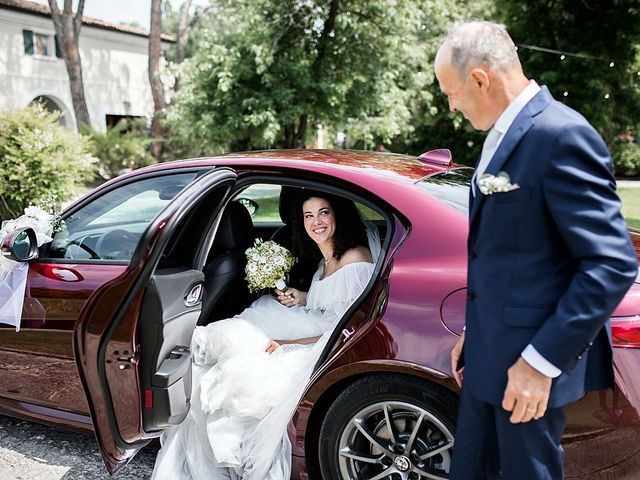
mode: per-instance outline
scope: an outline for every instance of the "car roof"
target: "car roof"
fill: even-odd
[[[447,170],[448,166],[420,160],[413,156],[382,152],[342,150],[315,150],[272,150],[232,153],[215,157],[205,157],[167,162],[142,169],[135,172],[154,170],[172,169],[178,166],[182,168],[221,165],[238,165],[272,167],[285,167],[329,172],[335,169],[326,167],[335,167],[359,170],[363,173],[373,173],[406,182],[410,181],[414,183],[419,180],[430,175]]]

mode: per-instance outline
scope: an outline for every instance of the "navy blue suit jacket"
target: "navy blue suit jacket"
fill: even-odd
[[[497,405],[501,403],[506,385],[508,368],[514,364],[526,346],[531,343],[541,355],[563,372],[553,383],[549,406],[558,407],[579,399],[587,390],[606,388],[613,385],[612,357],[609,318],[636,277],[637,261],[625,223],[620,214],[620,201],[616,194],[610,156],[601,137],[580,114],[553,99],[545,86],[525,107],[506,133],[485,173],[496,174],[504,170],[520,188],[509,192],[484,195],[478,190],[470,205],[468,292],[464,353],[465,363],[464,383],[479,399]]]

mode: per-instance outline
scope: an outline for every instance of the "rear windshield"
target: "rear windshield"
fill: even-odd
[[[416,183],[417,186],[432,196],[437,198],[446,204],[463,213],[468,214],[469,206],[469,189],[473,172],[473,168],[463,167],[436,174],[425,178]]]

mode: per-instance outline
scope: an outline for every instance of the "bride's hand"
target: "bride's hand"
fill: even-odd
[[[270,340],[267,345],[265,349],[266,352],[270,354],[271,354],[277,349],[280,347],[280,344],[277,342],[273,340]]]
[[[288,288],[286,293],[278,289],[275,289],[277,296],[279,302],[287,307],[291,307],[295,305],[306,305],[306,293],[294,288]]]

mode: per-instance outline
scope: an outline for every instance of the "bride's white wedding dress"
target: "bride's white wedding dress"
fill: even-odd
[[[308,293],[306,306],[285,307],[272,296],[262,296],[236,317],[196,328],[192,339],[193,365],[193,382],[190,412],[183,423],[170,429],[164,436],[153,474],[153,479],[202,480],[230,479],[255,480],[290,480],[291,450],[287,432],[287,426],[317,361],[337,322],[363,291],[370,279],[374,268],[373,263],[359,262],[346,265],[323,279],[323,265],[316,271]],[[264,352],[268,340],[291,340],[321,335],[317,342],[310,345],[284,344],[272,354]]]

